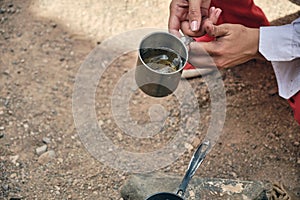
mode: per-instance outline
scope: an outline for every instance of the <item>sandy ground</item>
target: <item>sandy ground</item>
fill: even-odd
[[[76,75],[81,65],[92,50],[108,38],[140,27],[166,28],[167,24],[169,1],[160,1],[156,0],[98,1],[43,0],[21,1],[0,0],[0,44],[1,48],[0,67],[0,199],[106,199],[110,200],[121,199],[119,190],[130,174],[103,164],[93,157],[84,146],[75,127],[72,109],[72,98]],[[300,159],[299,148],[300,128],[293,119],[291,110],[286,101],[278,96],[275,77],[270,63],[252,61],[233,68],[220,71],[225,85],[227,102],[226,119],[222,136],[203,164],[202,169],[196,175],[204,177],[230,178],[244,180],[264,180],[272,182],[282,182],[295,193],[300,191]],[[108,137],[116,143],[123,144],[127,150],[146,151],[161,147],[160,143],[168,141],[172,136],[173,131],[177,131],[176,121],[179,113],[174,106],[177,101],[172,96],[166,101],[147,97],[138,92],[132,98],[130,110],[134,119],[143,126],[149,119],[148,110],[151,104],[164,105],[172,115],[175,121],[168,121],[169,125],[165,130],[165,134],[157,136],[153,141],[133,139],[124,134],[114,122],[111,110],[111,94],[120,77],[131,69],[136,60],[136,54],[125,54],[111,64],[110,68],[106,71],[97,88],[95,107],[99,123],[107,132]],[[275,0],[269,1],[257,0],[273,24],[288,23],[298,16],[299,6],[287,0]],[[207,130],[210,117],[209,102],[209,93],[202,78],[189,80],[190,85],[194,88],[201,112],[201,121],[199,129],[195,131],[195,136],[203,137],[201,133]],[[185,144],[188,151],[172,164],[159,170],[159,172],[183,175],[193,150],[199,143],[199,139]],[[38,148],[47,145],[47,150]]]

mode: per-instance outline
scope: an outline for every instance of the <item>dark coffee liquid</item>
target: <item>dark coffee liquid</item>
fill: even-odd
[[[177,53],[170,49],[166,48],[147,48],[143,49],[140,49],[142,60],[143,58],[144,63],[152,69],[160,73],[171,73],[176,71],[182,67],[185,62],[184,58],[180,57]]]

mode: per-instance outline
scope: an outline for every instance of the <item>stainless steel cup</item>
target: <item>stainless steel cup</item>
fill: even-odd
[[[166,32],[154,32],[144,37],[140,44],[139,49],[138,55],[137,66],[135,72],[135,79],[138,86],[143,92],[151,96],[156,97],[164,97],[174,92],[178,85],[181,77],[181,73],[187,61],[188,57],[188,51],[186,45],[182,40],[171,34]],[[156,49],[158,48],[167,49],[171,50],[177,54],[182,58],[182,62],[177,70],[173,72],[169,73],[165,73],[154,70],[148,66],[145,62],[143,55],[143,49]]]

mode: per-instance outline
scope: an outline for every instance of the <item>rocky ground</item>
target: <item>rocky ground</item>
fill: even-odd
[[[73,22],[89,16],[89,11],[66,24],[56,18],[51,18],[36,14],[37,7],[33,8],[37,4],[45,6],[47,1],[0,0],[0,144],[0,199],[120,199],[120,188],[130,174],[107,166],[95,159],[84,147],[75,128],[72,112],[72,97],[76,73],[88,54],[106,38],[93,32],[74,34]],[[217,144],[207,158],[196,176],[277,182],[281,182],[296,193],[300,193],[300,128],[293,119],[291,110],[287,102],[278,96],[275,77],[270,63],[251,61],[240,66],[221,71],[226,90],[227,106],[226,119],[223,133]],[[131,139],[118,130],[110,111],[110,99],[111,91],[121,75],[131,68],[136,59],[135,54],[126,54],[114,62],[99,83],[96,96],[96,110],[101,123],[111,139],[124,144],[127,149],[135,149],[137,140]],[[201,138],[201,133],[207,129],[210,112],[209,107],[209,93],[202,78],[188,80],[196,92],[201,114],[200,128],[194,133]],[[137,95],[132,104],[133,117],[143,124],[149,120],[145,111],[150,102],[164,105],[172,113],[176,113],[173,96],[167,102]],[[200,141],[195,139],[187,145],[188,151],[171,165],[157,171],[164,173],[183,175],[193,150]],[[299,16],[299,12],[287,12],[272,21],[273,25],[287,23]],[[134,8],[135,3],[140,6],[139,1],[127,1],[131,15],[135,16],[135,11],[143,12],[143,7]],[[166,132],[159,141],[167,141],[171,136],[172,131],[176,130],[176,123],[171,123]],[[146,151],[154,147],[146,141],[139,144],[139,151]],[[107,34],[118,33],[120,27],[104,20],[111,26]],[[147,26],[133,17],[131,26]],[[50,4],[54,14],[60,11],[61,7],[56,8],[54,3]],[[73,15],[81,10],[75,9],[62,16]],[[145,1],[152,5],[163,6],[157,1]],[[83,5],[74,2],[74,6]],[[152,26],[158,23],[154,20]],[[132,27],[127,25],[127,29]]]

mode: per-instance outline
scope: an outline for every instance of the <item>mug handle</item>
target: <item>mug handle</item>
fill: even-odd
[[[186,35],[183,36],[179,39],[187,46],[189,46],[190,43],[195,41],[193,38]]]

